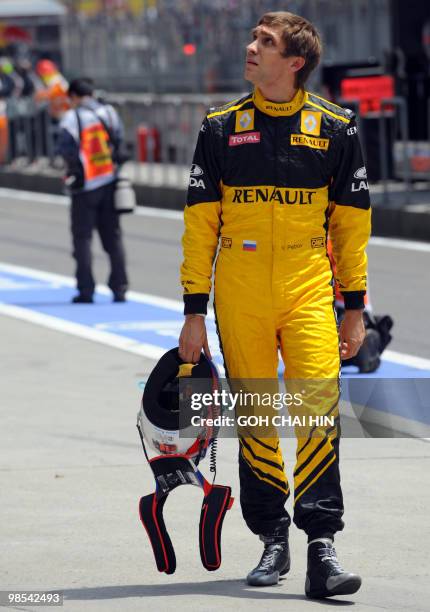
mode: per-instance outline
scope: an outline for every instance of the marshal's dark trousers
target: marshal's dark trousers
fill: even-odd
[[[97,228],[104,251],[109,255],[111,270],[108,280],[108,285],[114,294],[124,294],[128,286],[128,282],[125,265],[125,253],[122,240],[119,217],[114,208],[114,184],[112,183],[91,191],[77,193],[72,195],[71,218],[71,227],[73,242],[73,256],[76,261],[76,269],[77,287],[81,295],[92,296],[95,288],[95,283],[92,271],[92,264],[91,245],[93,230]]]

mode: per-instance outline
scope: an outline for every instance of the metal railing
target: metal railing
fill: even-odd
[[[8,133],[8,146],[6,158],[7,163],[19,158],[30,163],[39,158],[44,157],[53,158],[54,153],[53,148],[54,144],[53,139],[54,137],[55,127],[49,115],[47,105],[36,104],[32,98],[23,98],[19,99],[9,99],[6,103],[6,110]]]

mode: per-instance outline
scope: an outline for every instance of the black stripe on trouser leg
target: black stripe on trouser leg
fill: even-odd
[[[298,476],[313,459],[325,444],[326,444],[327,440],[327,436],[323,437],[320,442],[317,446],[302,463],[295,468],[294,472],[294,476]]]
[[[252,463],[251,467],[254,468],[255,462],[260,462],[275,469],[280,471],[280,476],[284,476],[283,464],[279,464],[278,462],[270,460],[260,456],[254,452],[245,439],[241,437],[240,440],[240,444],[242,444],[252,456]],[[283,479],[281,482],[283,483]]]
[[[301,483],[295,489],[295,498],[298,499],[309,486],[317,482],[318,478],[332,462],[336,459],[336,455],[334,449],[332,449],[326,453],[321,460],[317,465]]]
[[[252,470],[239,449],[239,458],[240,500],[243,517],[249,529],[256,534],[270,535],[276,529],[280,527],[288,528],[292,521],[284,507],[289,495],[289,491],[284,482],[278,481],[274,487],[276,479],[273,479],[273,485],[271,478],[267,478],[268,481],[262,480],[256,475],[260,470],[254,467]],[[271,475],[260,474],[266,477]]]
[[[266,449],[275,452],[277,452],[279,447],[279,440],[275,448],[272,447],[266,443],[262,442],[263,441],[255,437],[249,432],[249,437],[261,446]]]
[[[303,529],[309,537],[315,538],[328,533],[335,533],[342,530],[344,526],[342,518],[344,512],[342,491],[340,483],[339,460],[339,439],[332,439],[331,443],[333,448],[324,458],[312,472],[300,485],[295,492],[294,517],[294,522],[298,528]]]
[[[309,436],[306,442],[300,449],[297,453],[297,457],[303,452],[313,438],[312,433],[317,429],[317,425],[314,425],[310,431]],[[320,416],[326,416],[330,415],[333,410],[338,406],[340,398],[340,391],[338,397],[336,401],[325,414]]]

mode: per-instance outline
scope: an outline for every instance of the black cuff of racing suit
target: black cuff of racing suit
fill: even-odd
[[[344,299],[345,309],[346,310],[360,309],[364,309],[365,305],[364,302],[364,298],[367,291],[352,291],[350,292],[341,292]]]
[[[207,314],[207,303],[209,298],[208,294],[200,293],[202,294],[184,294],[184,315],[191,314]]]
[[[308,544],[312,541],[316,539],[330,539],[334,542],[334,533],[331,531],[325,531],[320,529],[315,531],[311,531],[306,535],[308,535],[308,539],[307,540]]]

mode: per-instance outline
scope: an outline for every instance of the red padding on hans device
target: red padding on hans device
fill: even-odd
[[[231,492],[231,487],[219,485],[213,485],[209,493],[205,497],[203,501],[200,520],[199,534],[200,552],[201,560],[204,567],[209,571],[217,570],[221,564],[221,531],[225,515],[230,506]]]
[[[139,504],[139,513],[141,521],[149,537],[154,554],[158,570],[167,574],[174,574],[176,567],[176,558],[172,543],[166,529],[162,513],[164,504],[167,498],[165,497],[157,501],[156,494],[153,493],[141,498]]]

